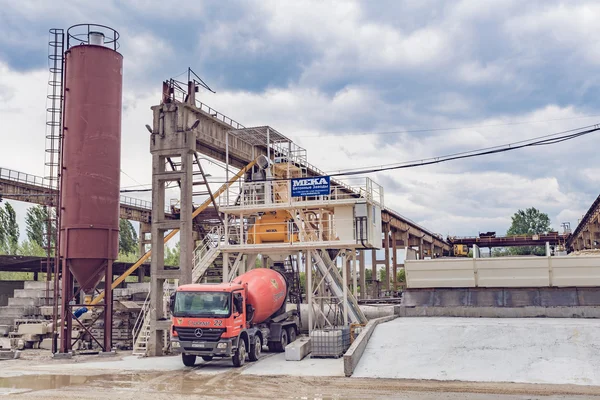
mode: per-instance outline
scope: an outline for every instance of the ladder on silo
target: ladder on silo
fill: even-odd
[[[45,207],[46,237],[45,249],[46,253],[46,305],[49,305],[51,268],[52,261],[55,256],[59,232],[57,228],[59,215],[59,195],[58,191],[59,187],[62,140],[63,82],[64,58],[64,29],[49,29],[48,56],[49,77],[48,82],[46,105],[45,155],[45,174],[43,184],[46,188],[51,202]]]

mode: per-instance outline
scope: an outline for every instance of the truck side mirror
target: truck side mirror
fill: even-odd
[[[175,292],[171,294],[169,300],[169,309],[172,315],[174,313],[176,292],[175,294]]]

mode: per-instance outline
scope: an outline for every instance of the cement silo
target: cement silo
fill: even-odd
[[[110,286],[112,282],[112,265],[118,254],[122,89],[123,56],[117,52],[119,34],[112,29],[101,25],[83,24],[68,28],[64,70],[63,133],[60,218],[60,253],[63,271],[62,276],[63,326],[60,352],[69,351],[71,344],[72,309],[77,306],[79,295],[73,295],[73,277],[83,293],[91,295],[101,280],[105,277],[105,317],[104,350],[109,351],[111,347],[112,301]]]

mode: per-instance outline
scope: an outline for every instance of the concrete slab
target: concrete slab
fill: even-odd
[[[600,354],[598,348],[600,341],[600,321],[577,319],[495,319],[433,318],[400,318],[377,326],[352,377],[473,381],[592,385],[600,385]]]
[[[256,375],[278,375],[301,376],[344,376],[343,362],[343,358],[333,359],[310,358],[310,356],[306,357],[302,360],[296,362],[286,361],[284,352],[268,356],[251,365],[243,371],[243,374]]]

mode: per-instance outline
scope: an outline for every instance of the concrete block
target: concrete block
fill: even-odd
[[[23,334],[21,337],[21,339],[27,342],[38,342],[41,340],[41,336],[36,334],[31,334],[27,333],[29,334]]]
[[[46,281],[24,281],[24,285],[23,289],[34,289],[41,290],[41,289],[45,290],[46,288]],[[50,290],[54,290],[54,282],[50,281],[49,286]],[[59,287],[61,287],[60,283],[59,282]]]
[[[50,290],[50,291],[47,296],[45,289],[15,289],[13,297],[20,298],[53,298],[53,290]]]
[[[310,338],[299,338],[286,346],[285,351],[285,357],[286,361],[301,361],[305,357],[311,352],[311,343]]]
[[[446,290],[442,291],[436,291],[434,299],[434,306],[450,307],[453,306],[464,306],[468,305],[469,301],[469,289],[455,289],[451,291]]]
[[[72,352],[67,352],[69,353],[54,353],[53,356],[54,359],[71,359],[73,355]]]
[[[10,331],[10,327],[13,325],[0,325],[0,336],[7,336]]]
[[[402,298],[402,304],[407,307],[418,306],[433,306],[435,297],[434,294],[436,293],[432,290],[420,290],[418,291],[404,291]]]
[[[8,298],[8,306],[39,306],[37,305],[43,304],[44,300],[39,298],[23,298],[16,297],[12,298]]]
[[[482,307],[502,307],[504,304],[504,289],[470,289],[470,299],[469,306]]]
[[[540,289],[540,305],[543,307],[572,306],[578,306],[578,301],[577,290],[574,288],[546,288],[544,289]]]
[[[538,317],[557,318],[600,318],[600,307],[498,307],[403,307],[401,306],[397,308],[398,316],[403,317],[461,317],[484,318],[534,318]]]
[[[39,324],[35,324],[31,323],[33,324],[20,324],[18,328],[18,333],[21,334],[26,334],[43,335],[47,333],[47,324],[37,323]]]
[[[45,316],[52,316],[54,311],[54,307],[52,306],[41,306],[39,307],[40,313],[40,315]],[[59,311],[60,313],[60,310]]]
[[[20,356],[20,352],[15,350],[0,350],[0,360],[14,359],[18,359]]]
[[[39,346],[40,349],[48,350],[52,350],[52,346],[53,340],[52,338],[46,338],[44,339],[43,339]]]
[[[541,305],[540,296],[539,290],[535,289],[512,289],[508,290],[505,290],[505,307],[523,307],[532,306],[536,307]]]
[[[600,306],[600,288],[577,288],[578,301],[578,305],[583,306]]]
[[[0,308],[0,317],[15,317],[17,318],[25,316],[37,315],[38,311],[37,307],[31,306],[5,306]]]

